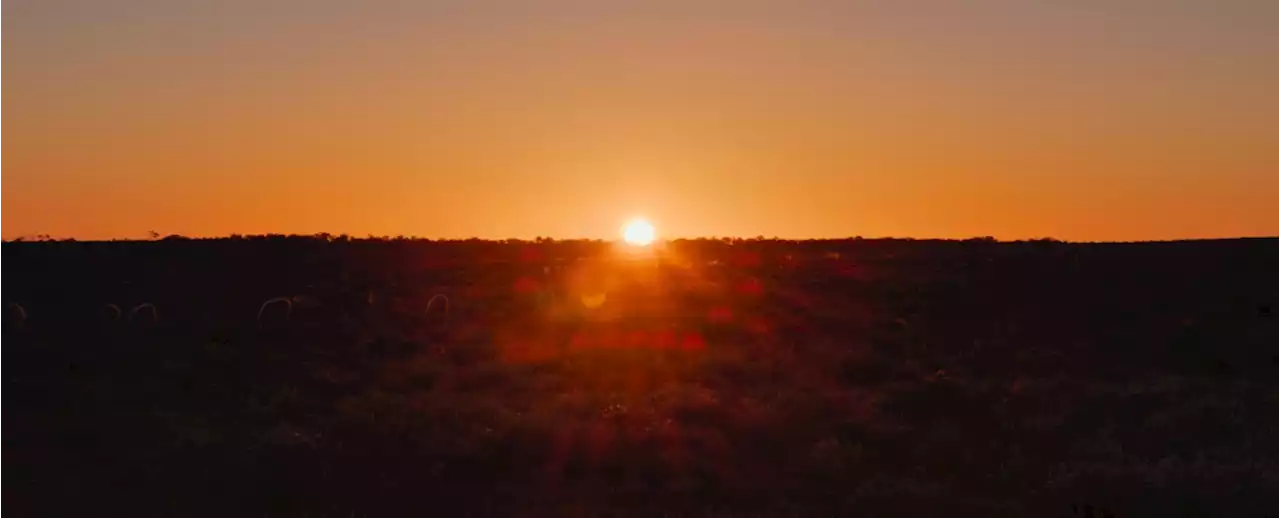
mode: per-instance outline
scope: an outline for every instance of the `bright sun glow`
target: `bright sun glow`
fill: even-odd
[[[644,219],[634,219],[624,225],[622,231],[624,241],[629,244],[639,246],[646,246],[650,244],[655,240],[656,234],[654,226]]]

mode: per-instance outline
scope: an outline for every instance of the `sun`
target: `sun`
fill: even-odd
[[[639,218],[628,221],[622,228],[623,239],[626,243],[637,246],[646,246],[652,243],[656,237],[655,227],[645,219]]]

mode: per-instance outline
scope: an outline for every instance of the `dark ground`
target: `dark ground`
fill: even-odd
[[[1009,243],[905,240],[674,242],[658,256],[641,256],[598,243],[442,243],[279,238],[121,243],[4,243],[5,288],[6,318],[4,334],[4,498],[11,516],[752,516],[1085,516],[1100,508],[1119,516],[1277,516],[1277,239],[1129,244]],[[300,295],[287,322],[283,303],[258,311],[264,299]],[[448,312],[426,303],[437,292],[450,298]]]

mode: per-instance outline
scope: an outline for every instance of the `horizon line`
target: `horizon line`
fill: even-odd
[[[555,242],[578,242],[621,243],[622,239],[612,238],[535,236],[531,238],[527,237],[428,237],[416,235],[380,235],[368,234],[361,236],[321,232],[310,234],[291,233],[231,234],[211,236],[188,236],[179,234],[155,235],[151,237],[120,237],[83,239],[72,237],[58,237],[45,234],[30,234],[0,240],[3,244],[60,243],[133,243],[187,241],[208,241],[262,239],[326,239],[330,241],[403,241],[450,243],[477,241],[493,243],[518,242],[536,243]],[[659,238],[654,243],[666,243],[682,241],[742,241],[807,242],[844,241],[951,241],[956,242],[971,241],[1001,243],[1051,242],[1067,244],[1116,244],[1273,239],[1280,239],[1280,235],[1196,237],[1127,240],[1070,240],[1048,236],[1010,239],[991,236],[945,237],[883,236],[801,237],[757,236],[708,236]]]

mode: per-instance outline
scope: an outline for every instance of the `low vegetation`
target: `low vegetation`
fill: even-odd
[[[37,242],[3,244],[10,282],[6,286],[6,508],[16,515],[494,516],[1082,516],[1103,509],[1115,516],[1240,516],[1273,513],[1276,481],[1276,239],[1134,244],[1036,242],[868,240],[829,241],[711,240],[674,242],[648,256],[619,255],[600,242],[446,242],[277,236],[256,238],[105,243]]]

